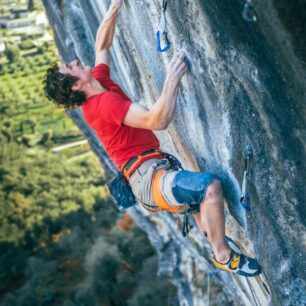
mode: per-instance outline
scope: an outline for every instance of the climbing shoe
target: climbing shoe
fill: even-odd
[[[218,268],[222,270],[231,272],[236,273],[243,276],[250,277],[256,276],[261,273],[261,270],[257,260],[246,256],[244,254],[240,254],[232,250],[231,252],[229,261],[226,263],[222,263],[218,262],[212,254],[211,259],[214,265]]]

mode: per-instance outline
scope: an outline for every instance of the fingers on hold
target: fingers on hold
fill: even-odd
[[[171,59],[170,65],[174,67],[176,65],[177,59],[175,56],[172,60]]]
[[[180,57],[183,58],[187,57],[186,56],[186,53],[183,51],[180,52]]]
[[[177,55],[174,55],[170,61],[169,64],[172,65],[176,62],[177,58]]]
[[[187,66],[185,62],[186,61],[180,61],[180,63],[179,61],[175,67],[176,70],[179,71],[183,69]]]
[[[186,57],[186,53],[185,52],[181,50],[178,54],[178,60],[182,61],[180,60],[182,60]]]
[[[180,71],[179,69],[178,75],[179,73],[180,77],[184,75],[186,72],[188,68],[187,66],[183,67],[182,67]]]
[[[185,61],[186,55],[184,51],[181,51],[179,52],[173,56],[174,57],[170,60],[169,65],[170,66],[176,71],[178,71],[180,68],[180,66],[185,66],[186,64],[186,59]]]
[[[187,66],[183,69],[183,73],[186,73],[188,69],[188,66]]]

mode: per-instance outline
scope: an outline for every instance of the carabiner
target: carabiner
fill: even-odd
[[[250,196],[248,192],[244,193],[246,194],[241,194],[240,199],[240,203],[247,212],[249,212],[251,209]]]
[[[156,48],[158,52],[165,52],[170,49],[171,45],[171,44],[168,39],[167,35],[166,26],[166,16],[167,0],[163,0],[162,5],[161,17],[159,25],[158,30],[156,33]],[[162,42],[166,43],[164,47],[162,47]]]
[[[250,0],[245,3],[242,13],[242,17],[243,17],[245,21],[250,22],[256,22],[258,19],[256,11],[255,11],[253,3]]]
[[[244,171],[244,174],[242,186],[242,191],[240,197],[240,203],[246,211],[250,211],[251,205],[250,200],[250,196],[248,192],[246,191],[247,187],[247,171]]]
[[[242,155],[245,161],[245,168],[243,177],[242,188],[241,187],[242,191],[240,197],[240,203],[246,211],[250,211],[251,208],[250,197],[249,193],[247,191],[247,180],[248,174],[250,167],[250,160],[253,154],[253,150],[251,146],[250,145],[246,145],[244,148],[243,152],[242,150]]]
[[[171,45],[171,44],[168,39],[166,31],[163,31],[162,36],[161,38],[161,34],[160,31],[158,30],[156,34],[156,47],[158,52],[165,52],[170,49]],[[166,45],[163,49],[161,45],[161,40],[164,40],[166,43]]]

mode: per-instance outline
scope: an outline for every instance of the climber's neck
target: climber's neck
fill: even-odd
[[[93,78],[90,82],[87,83],[83,85],[84,86],[80,89],[84,91],[87,99],[91,97],[102,93],[106,91],[107,91],[97,80]]]

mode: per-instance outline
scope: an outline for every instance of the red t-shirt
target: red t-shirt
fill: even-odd
[[[159,149],[159,142],[157,138],[151,130],[135,128],[124,125],[122,123],[129,108],[132,103],[128,97],[124,93],[119,86],[112,81],[110,77],[110,70],[108,65],[104,64],[100,64],[93,69],[93,75],[107,91],[89,98],[86,101],[82,106],[84,117],[88,124],[96,131],[97,135],[103,144],[109,156],[119,168],[131,158],[151,149]]]

